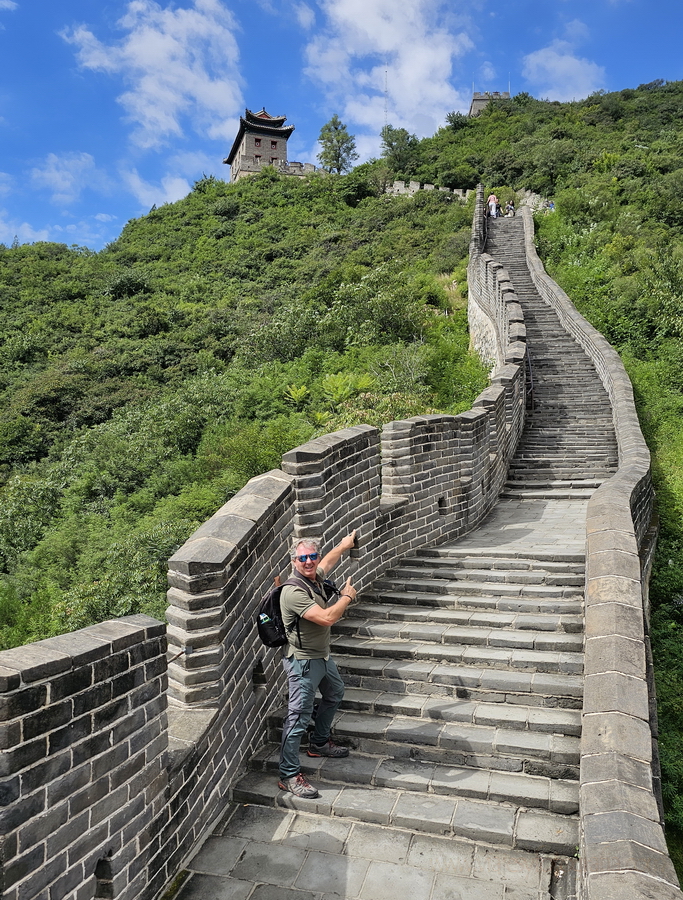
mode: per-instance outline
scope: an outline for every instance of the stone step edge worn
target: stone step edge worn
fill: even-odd
[[[560,673],[540,673],[521,670],[492,669],[482,666],[450,665],[422,660],[418,661],[392,658],[355,657],[336,654],[335,659],[340,670],[347,678],[369,679],[376,683],[386,681],[396,684],[402,683],[423,684],[437,686],[447,696],[448,690],[456,691],[458,699],[469,700],[474,692],[497,695],[503,693],[512,699],[511,694],[524,698],[532,696],[581,701],[583,696],[583,676]],[[368,687],[359,683],[353,687]]]
[[[429,798],[416,798],[404,791],[394,791],[384,788],[363,788],[362,792],[355,788],[321,785],[319,799],[305,800],[280,790],[275,779],[261,774],[249,774],[235,785],[232,791],[232,799],[237,802],[305,811],[351,819],[356,821],[404,827],[412,830],[456,838],[464,838],[536,852],[572,855],[578,843],[578,818],[542,811],[466,799],[440,798],[435,795]]]
[[[579,782],[574,780],[554,779],[544,776],[464,767],[436,762],[410,759],[396,759],[382,754],[354,753],[351,757],[341,760],[320,760],[302,756],[301,771],[315,784],[321,783],[361,788],[386,788],[418,794],[475,799],[497,803],[506,803],[537,809],[543,809],[562,815],[574,815],[579,810]],[[279,747],[272,743],[265,746],[250,759],[250,771],[265,773],[277,780],[279,769]]]
[[[580,741],[578,737],[541,732],[519,731],[498,726],[475,725],[455,722],[420,720],[403,715],[378,715],[349,710],[341,712],[333,727],[334,739],[356,751],[399,758],[426,759],[434,762],[445,761],[462,767],[484,769],[492,768],[509,772],[529,772],[546,775],[550,771],[556,772],[555,777],[573,780],[578,776]],[[280,740],[283,719],[269,719],[271,740]]]

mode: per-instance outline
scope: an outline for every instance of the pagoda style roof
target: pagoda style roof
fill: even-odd
[[[246,131],[252,133],[257,132],[265,135],[287,139],[295,129],[294,125],[284,126],[286,116],[271,116],[264,108],[255,113],[245,108],[245,115],[240,117],[240,125],[229,154],[222,162],[231,165]]]

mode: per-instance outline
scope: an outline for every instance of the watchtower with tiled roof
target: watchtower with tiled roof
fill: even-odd
[[[280,169],[288,168],[287,151],[287,141],[296,127],[292,125],[285,126],[286,116],[273,117],[264,108],[255,113],[246,108],[245,115],[240,117],[240,126],[228,156],[224,159],[224,163],[231,166],[231,181],[235,182],[246,175],[259,172],[263,166],[270,165]]]

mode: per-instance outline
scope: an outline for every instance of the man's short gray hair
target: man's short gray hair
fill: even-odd
[[[321,543],[319,540],[312,538],[298,538],[292,543],[291,558],[294,559],[297,555],[298,548],[303,545],[314,548],[315,552],[320,553]]]

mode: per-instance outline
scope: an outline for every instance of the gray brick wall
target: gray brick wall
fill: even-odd
[[[166,642],[164,625],[145,616],[133,616],[0,653],[0,736],[3,808],[0,817],[3,900],[53,900],[101,897],[134,898],[145,889],[149,851],[145,836],[166,786]]]
[[[524,207],[527,263],[540,295],[556,310],[564,327],[591,357],[611,400],[619,453],[619,467],[615,475],[595,492],[588,504],[587,523],[585,681],[581,757],[581,847],[582,897],[588,900],[616,897],[631,900],[647,896],[666,898],[683,897],[664,840],[658,791],[657,726],[647,619],[647,583],[656,533],[653,517],[654,496],[648,450],[639,426],[630,381],[616,351],[577,311],[561,288],[547,276],[535,250],[532,212]]]

